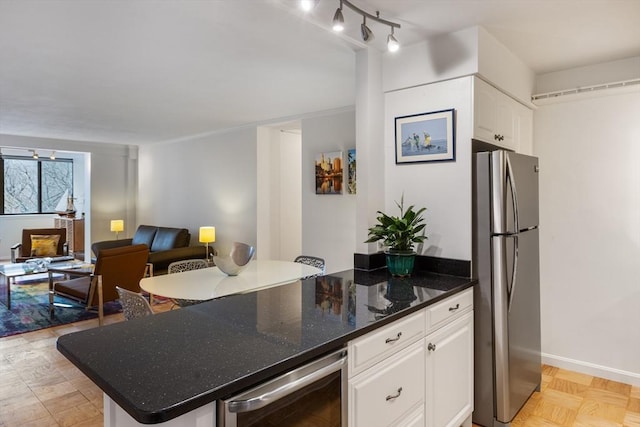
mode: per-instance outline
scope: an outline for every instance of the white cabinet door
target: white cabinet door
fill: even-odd
[[[398,425],[404,420],[413,420],[415,411],[420,407],[424,407],[425,379],[425,367],[424,362],[425,354],[423,341],[421,340],[404,349],[392,355],[383,361],[350,379],[348,388],[349,426],[355,427],[386,426]]]
[[[515,108],[516,106],[515,114],[517,115],[518,125],[517,133],[515,139],[518,148],[517,152],[529,155],[533,155],[533,110],[517,102]]]
[[[517,152],[523,152],[530,155],[531,150],[533,113],[530,109],[479,78],[474,78],[474,138]]]
[[[497,111],[497,90],[478,78],[474,78],[474,138],[487,142],[499,145],[497,128],[498,124]]]
[[[426,358],[426,399],[425,414],[427,427],[459,427],[473,411],[473,312],[469,312],[458,319],[429,335],[425,338]]]

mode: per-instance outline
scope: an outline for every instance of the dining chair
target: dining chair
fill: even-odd
[[[309,276],[304,277],[301,279],[306,279],[315,277],[320,276],[325,274],[325,259],[313,256],[301,255],[294,258],[294,262],[300,263],[312,266],[320,269],[321,273]]]
[[[145,296],[140,293],[130,291],[126,289],[116,286],[116,290],[119,296],[119,300],[122,307],[125,320],[130,320],[136,318],[148,316],[155,314],[151,306],[145,297]]]
[[[97,306],[100,326],[103,321],[103,303],[119,299],[116,285],[134,292],[141,292],[140,281],[144,276],[147,265],[149,249],[146,245],[133,245],[119,248],[107,249],[99,251],[94,269],[92,273],[70,270],[64,273],[72,278],[51,283],[49,303],[50,315],[52,319],[55,315],[54,308],[54,295],[78,302],[88,310]]]
[[[194,270],[203,269],[209,267],[206,261],[202,259],[188,259],[186,260],[176,261],[169,264],[168,269],[168,274],[172,274],[184,272]],[[203,300],[199,300],[183,299],[173,298],[172,300],[174,304],[180,307],[184,307],[204,302]]]

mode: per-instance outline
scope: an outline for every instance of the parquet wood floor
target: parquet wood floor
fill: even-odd
[[[534,393],[512,422],[512,427],[640,427],[640,387],[636,387],[626,384],[565,370],[555,367],[544,365],[542,372],[542,380],[541,391]]]
[[[97,327],[97,319],[75,323],[0,339],[0,427],[73,426],[78,427],[103,426],[102,402],[102,391],[55,349],[56,338],[67,333]],[[640,388],[549,366],[544,366],[541,391],[533,395],[513,422],[513,427],[552,427],[556,426],[593,427],[640,427]],[[173,304],[166,302],[154,305],[154,311],[159,312],[169,310]],[[106,324],[122,321],[122,314],[105,317]]]
[[[19,427],[75,426],[80,427],[103,426],[103,401],[102,392],[98,387],[56,350],[57,337],[72,332],[98,327],[98,319],[93,319],[17,335],[0,338],[0,427]],[[153,308],[156,313],[170,310],[173,304],[169,302],[155,302]],[[105,316],[105,324],[120,322],[124,320],[122,314]]]

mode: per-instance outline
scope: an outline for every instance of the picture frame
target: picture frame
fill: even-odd
[[[347,183],[346,188],[348,194],[356,194],[356,149],[347,149]]]
[[[314,163],[316,195],[336,194],[343,194],[343,155],[342,151],[336,151],[334,152],[321,153],[316,156]]]
[[[396,164],[428,162],[455,161],[455,152],[454,109],[445,110],[395,117],[395,150]]]

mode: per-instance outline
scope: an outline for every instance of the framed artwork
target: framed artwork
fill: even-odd
[[[315,158],[315,172],[316,194],[342,194],[343,190],[343,156],[341,151],[336,152],[322,153]]]
[[[347,152],[347,194],[356,194],[356,149],[349,149]]]
[[[454,109],[445,110],[399,117],[395,117],[395,142],[396,164],[438,161],[455,161]]]

